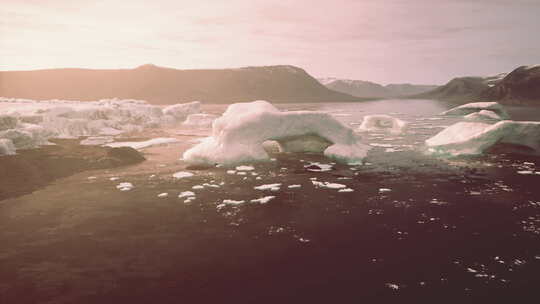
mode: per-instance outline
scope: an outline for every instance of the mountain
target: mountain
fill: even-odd
[[[391,84],[384,86],[373,82],[358,80],[331,78],[320,78],[319,81],[329,89],[340,92],[359,97],[364,97],[387,98],[405,96],[420,93],[431,90],[438,86],[431,85],[396,84]]]
[[[448,83],[433,90],[422,93],[409,96],[410,98],[427,99],[432,99],[445,100],[455,102],[466,102],[479,99],[481,94],[489,88],[494,86],[502,80],[506,74],[500,74],[495,76],[485,77],[460,77],[452,79]]]
[[[514,70],[505,77],[503,79],[480,94],[480,98],[488,100],[498,101],[503,104],[516,105],[540,105],[540,65],[534,65],[532,66],[521,66]]]
[[[43,100],[43,99],[96,100],[107,98],[141,99],[156,104],[171,104],[196,100],[211,103],[227,103],[260,99],[276,102],[341,102],[362,100],[350,95],[333,91],[322,85],[301,68],[286,65],[276,66],[250,67],[231,69],[181,70],[150,65],[145,65],[132,69],[100,70],[71,68],[28,71],[0,71],[0,96]]]

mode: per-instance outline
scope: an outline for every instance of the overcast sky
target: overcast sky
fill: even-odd
[[[316,77],[335,77],[368,80],[382,83],[409,82],[414,83],[441,84],[456,76],[496,74],[509,71],[520,65],[540,63],[540,0],[305,0],[273,1],[251,0],[122,0],[113,1],[65,0],[3,0],[0,9],[0,70],[19,70],[66,67],[109,68],[130,68],[147,63],[183,69],[200,68],[216,68],[284,64],[299,66]]]

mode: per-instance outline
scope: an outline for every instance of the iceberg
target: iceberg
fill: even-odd
[[[102,136],[116,136],[123,133],[174,124],[181,124],[188,116],[200,113],[200,102],[172,105],[164,108],[160,106],[152,105],[140,100],[131,100],[107,99],[87,102],[60,100],[48,100],[40,101],[0,97],[0,139],[10,139],[16,149],[24,149],[35,148],[49,143],[48,138],[77,138],[83,136],[91,137]],[[90,140],[84,142],[90,145]]]
[[[475,112],[467,115],[464,118],[469,121],[496,121],[503,120],[503,119],[500,115],[493,111],[489,110],[480,110],[479,112]]]
[[[361,125],[358,127],[358,131],[367,132],[373,131],[380,132],[385,132],[393,134],[400,134],[406,129],[407,123],[401,120],[388,115],[368,115],[364,117]]]
[[[369,146],[363,144],[359,136],[328,113],[311,111],[297,111],[281,112],[271,104],[265,101],[255,101],[253,102],[231,104],[222,116],[214,121],[211,136],[204,139],[197,145],[186,151],[183,155],[183,159],[189,163],[210,165],[219,164],[233,164],[245,162],[270,160],[269,156],[263,147],[263,143],[269,141],[277,142],[281,152],[321,152],[328,157],[343,162],[359,162],[366,156]]]
[[[508,114],[502,105],[496,102],[476,102],[474,103],[470,103],[459,106],[446,111],[440,114],[442,115],[459,116],[463,116],[483,111],[489,111],[494,113],[500,117],[496,119],[501,119],[505,120],[510,118]],[[492,114],[488,114],[487,112],[483,112],[482,116],[492,116]]]
[[[536,153],[540,152],[540,122],[535,122],[513,121],[506,120],[492,124],[481,122],[459,122],[445,129],[425,142],[428,154],[444,156],[476,155],[482,153],[495,145],[502,144],[524,147],[527,151],[531,151]]]
[[[208,128],[212,127],[212,123],[219,117],[217,115],[209,114],[198,113],[196,114],[192,114],[188,115],[186,119],[182,124],[182,126],[194,128]]]

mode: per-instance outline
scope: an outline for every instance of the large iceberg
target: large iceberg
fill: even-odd
[[[358,128],[359,131],[370,132],[368,131],[383,132],[387,132],[393,134],[399,134],[403,132],[407,125],[407,123],[401,120],[388,115],[368,115],[363,118],[362,124]]]
[[[200,102],[173,105],[164,108],[160,106],[148,104],[144,101],[136,100],[130,100],[109,99],[85,102],[75,101],[53,100],[40,101],[0,97],[0,139],[9,139],[16,149],[24,149],[35,148],[48,143],[48,138],[77,138],[81,136],[115,136],[123,133],[142,130],[146,128],[154,128],[174,124],[181,124],[189,115],[200,113]],[[7,151],[7,142],[3,142],[2,151]],[[0,154],[9,154],[6,152],[0,152]]]
[[[520,122],[506,120],[491,124],[483,122],[459,122],[445,129],[425,142],[430,154],[444,156],[477,155],[498,144],[505,144],[522,147],[528,152],[540,153],[540,122]]]
[[[262,144],[267,141],[273,141],[277,142],[282,152],[323,152],[325,156],[339,161],[348,163],[361,161],[366,155],[370,147],[360,142],[361,138],[329,114],[321,112],[305,111],[299,111],[281,112],[271,104],[265,101],[256,101],[252,102],[231,104],[222,116],[213,122],[212,136],[206,138],[200,143],[184,153],[183,158],[188,162],[194,164],[231,164],[270,159]]]
[[[464,116],[469,115],[475,113],[479,113],[480,117],[468,116],[468,119],[484,118],[488,117],[492,119],[509,119],[509,116],[502,105],[496,102],[476,102],[462,105],[451,109],[441,113],[441,115]]]

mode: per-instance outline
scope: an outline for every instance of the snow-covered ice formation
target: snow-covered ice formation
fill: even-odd
[[[367,132],[373,131],[380,132],[385,132],[393,134],[400,134],[406,129],[407,123],[401,120],[391,116],[382,114],[380,115],[368,115],[363,118],[362,124],[358,127],[358,131]]]
[[[480,110],[479,112],[475,112],[464,116],[465,119],[469,121],[498,121],[503,119],[500,115],[493,111],[489,110]]]
[[[253,161],[269,160],[269,156],[262,146],[265,141],[277,141],[282,152],[323,152],[325,156],[344,162],[354,162],[361,161],[366,155],[369,147],[360,142],[360,137],[354,134],[353,130],[347,127],[327,113],[308,111],[297,111],[281,112],[271,104],[265,101],[256,101],[252,102],[231,104],[222,116],[213,122],[212,136],[206,138],[200,143],[184,153],[183,159],[192,164],[230,164]]]
[[[513,121],[506,120],[491,124],[483,122],[459,122],[445,129],[425,142],[428,149],[428,153],[435,155],[448,156],[471,155],[481,154],[487,149],[497,144],[507,144],[524,147],[529,151],[540,152],[540,122],[535,122]]]
[[[133,100],[105,99],[106,100],[84,102],[78,101],[52,100],[39,101],[23,99],[7,98],[0,97],[0,139],[10,139],[16,149],[24,149],[35,148],[42,145],[49,144],[48,138],[77,138],[81,136],[116,136],[126,132],[139,131],[144,129],[182,123],[191,114],[200,114],[200,102],[195,102],[170,106],[163,109],[159,106],[147,104],[145,101]]]
[[[208,128],[212,127],[212,123],[220,116],[212,114],[197,113],[195,114],[190,114],[182,124],[182,126],[186,127],[195,128]]]
[[[498,116],[498,118],[492,118],[495,119],[509,119],[509,116],[502,105],[496,102],[476,102],[462,105],[451,109],[441,113],[441,115],[464,116],[474,113],[479,113],[480,116],[487,117],[494,117]],[[482,114],[478,112],[484,111]],[[489,111],[493,113],[485,112],[485,111]],[[471,116],[468,117],[471,118]]]

